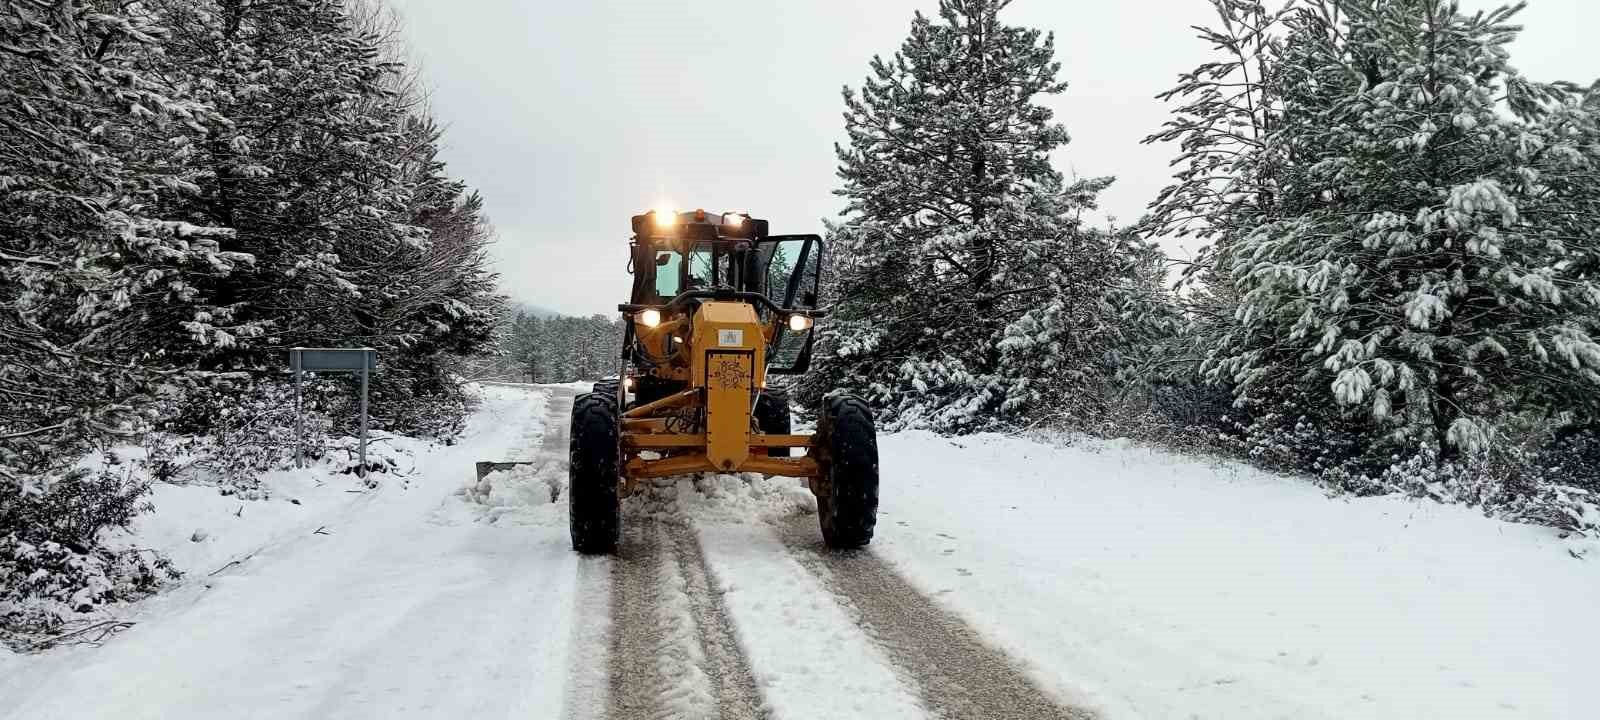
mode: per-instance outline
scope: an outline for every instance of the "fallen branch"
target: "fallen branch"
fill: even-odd
[[[109,620],[100,622],[57,636],[41,640],[30,645],[30,651],[42,651],[58,646],[71,640],[73,644],[82,644],[101,645],[107,636],[121,631],[136,624],[131,621]],[[87,636],[98,631],[92,639]]]
[[[214,576],[233,566],[239,565],[253,557],[255,553],[253,552],[237,559],[232,560],[209,573],[208,573],[207,577]]]

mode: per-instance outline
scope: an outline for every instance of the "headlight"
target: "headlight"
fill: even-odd
[[[735,228],[739,227],[743,224],[744,216],[734,213],[724,214],[723,224]]]
[[[795,332],[801,332],[810,329],[813,325],[813,319],[807,316],[799,315],[790,315],[788,319],[788,325],[791,330]]]
[[[661,323],[661,314],[659,310],[653,309],[646,309],[637,314],[636,318],[638,323],[643,326],[649,328],[653,328],[657,326]]]
[[[677,213],[671,209],[659,208],[652,211],[652,215],[655,223],[658,227],[669,227],[673,225],[677,222]]]

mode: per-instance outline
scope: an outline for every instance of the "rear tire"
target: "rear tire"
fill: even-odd
[[[764,434],[789,434],[793,431],[788,394],[783,390],[767,389],[759,396],[755,405],[754,412],[757,428]],[[783,447],[766,448],[766,455],[773,457],[792,457],[793,448]]]
[[[568,497],[570,530],[573,549],[582,554],[608,554],[614,552],[620,536],[620,509],[619,426],[615,395],[591,393],[579,396],[574,403],[570,432]]]
[[[858,548],[869,544],[874,534],[879,496],[879,470],[874,423],[870,409],[864,401],[852,396],[835,396],[824,400],[824,411],[818,427],[819,445],[824,451],[822,469],[829,494],[817,496],[819,521],[825,545],[838,549]]]
[[[616,396],[620,393],[620,382],[614,379],[600,380],[593,384],[592,391],[594,394],[606,396],[615,400]]]

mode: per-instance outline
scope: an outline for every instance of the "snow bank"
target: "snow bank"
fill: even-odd
[[[542,454],[530,465],[520,465],[508,470],[493,472],[465,486],[458,493],[476,506],[478,519],[494,524],[503,520],[518,524],[541,525],[563,522],[567,519],[564,505],[567,480],[565,465],[547,454]]]

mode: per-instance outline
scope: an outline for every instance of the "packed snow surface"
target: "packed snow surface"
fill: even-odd
[[[828,554],[815,540],[815,501],[798,479],[727,475],[662,479],[623,509],[628,534],[619,558],[578,558],[567,539],[565,417],[577,388],[484,386],[482,405],[456,446],[410,447],[416,472],[367,492],[293,472],[273,481],[273,500],[241,503],[198,488],[165,488],[131,540],[171,551],[190,576],[177,588],[128,610],[136,625],[98,647],[76,646],[25,657],[0,653],[0,718],[216,718],[625,717],[614,696],[621,687],[653,717],[1015,717],[1002,708],[952,706],[1024,682],[1068,717],[1139,718],[1592,718],[1588,656],[1600,643],[1600,551],[1542,528],[1500,523],[1467,509],[1402,498],[1331,498],[1304,481],[1118,443],[1065,437],[939,436],[913,431],[880,437],[883,494],[876,541],[859,554]],[[964,645],[951,656],[996,667],[944,668],[907,652]],[[477,480],[476,460],[522,460],[528,463]],[[995,688],[949,686],[994,680]],[[878,585],[896,597],[866,595]]]

